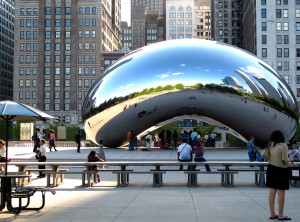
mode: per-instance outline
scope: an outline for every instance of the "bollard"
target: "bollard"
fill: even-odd
[[[98,151],[99,155],[98,154],[99,158],[102,158],[100,159],[106,160],[104,151],[103,146],[103,140],[99,140],[99,153]]]

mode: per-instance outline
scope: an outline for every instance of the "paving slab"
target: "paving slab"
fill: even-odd
[[[11,221],[18,222],[75,222],[90,221],[113,222],[151,222],[155,221],[170,222],[234,222],[238,221],[249,222],[262,222],[269,221],[268,198],[268,188],[262,188],[255,185],[253,173],[247,172],[238,173],[235,178],[236,187],[230,188],[223,187],[220,183],[220,175],[202,175],[198,177],[199,187],[186,187],[187,176],[181,172],[168,172],[164,177],[164,187],[152,187],[152,175],[131,175],[129,187],[116,187],[116,175],[109,173],[101,173],[101,182],[93,187],[81,187],[81,175],[66,175],[64,184],[56,188],[56,195],[46,193],[46,206],[40,211],[22,211],[18,216],[5,210],[0,213],[1,222]],[[124,160],[128,159],[149,160],[153,159],[168,160],[177,158],[175,150],[164,150],[154,149],[150,152],[137,151],[129,152],[126,148],[110,149],[104,149],[107,160]],[[89,152],[99,148],[82,148],[81,153],[76,154],[76,147],[58,147],[58,152],[47,153],[48,160],[64,161],[69,160],[76,160],[85,161]],[[210,160],[247,160],[247,149],[213,149],[206,151],[206,158]],[[290,187],[286,194],[285,214],[292,217],[293,221],[300,221],[300,188]],[[23,160],[35,161],[34,156],[30,147],[14,147],[9,150],[9,155],[14,161]],[[46,185],[46,179],[36,179],[37,174],[33,174],[33,186]],[[36,194],[32,200],[32,204],[38,205],[41,197]]]

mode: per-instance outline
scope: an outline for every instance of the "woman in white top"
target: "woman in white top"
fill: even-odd
[[[40,146],[37,152],[38,158],[38,162],[46,162],[46,158],[45,154],[46,154],[45,144],[45,140],[43,139],[41,139],[39,144]],[[45,176],[42,172],[41,170],[39,173],[38,179],[39,178],[44,178]],[[39,164],[38,169],[45,169],[45,165],[40,165]]]

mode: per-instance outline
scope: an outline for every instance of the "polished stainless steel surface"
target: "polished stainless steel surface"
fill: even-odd
[[[225,126],[236,132],[240,137],[246,139],[254,135],[257,145],[265,146],[271,132],[278,129],[283,132],[286,140],[292,138],[298,123],[298,107],[294,96],[290,88],[277,72],[265,62],[247,52],[232,46],[207,40],[189,39],[182,40],[169,40],[144,47],[129,54],[120,59],[106,70],[92,87],[85,100],[83,107],[83,118],[85,130],[90,139],[97,143],[102,139],[104,146],[115,147],[125,144],[127,132],[132,130],[137,134],[143,133],[152,126],[183,117],[206,120]]]

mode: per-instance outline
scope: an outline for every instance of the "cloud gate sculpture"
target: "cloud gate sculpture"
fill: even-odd
[[[121,58],[104,72],[91,88],[84,102],[82,115],[85,130],[90,139],[97,143],[103,139],[103,146],[117,147],[127,143],[126,138],[128,131],[132,130],[137,134],[144,132],[153,126],[180,118],[201,119],[209,123],[217,123],[222,126],[226,126],[246,141],[251,136],[255,136],[255,141],[258,146],[266,146],[271,132],[278,129],[282,131],[287,141],[294,135],[298,122],[298,108],[296,100],[290,88],[279,74],[266,63],[248,52],[226,44],[206,40],[190,39],[183,40],[171,40],[150,45],[137,50]]]

